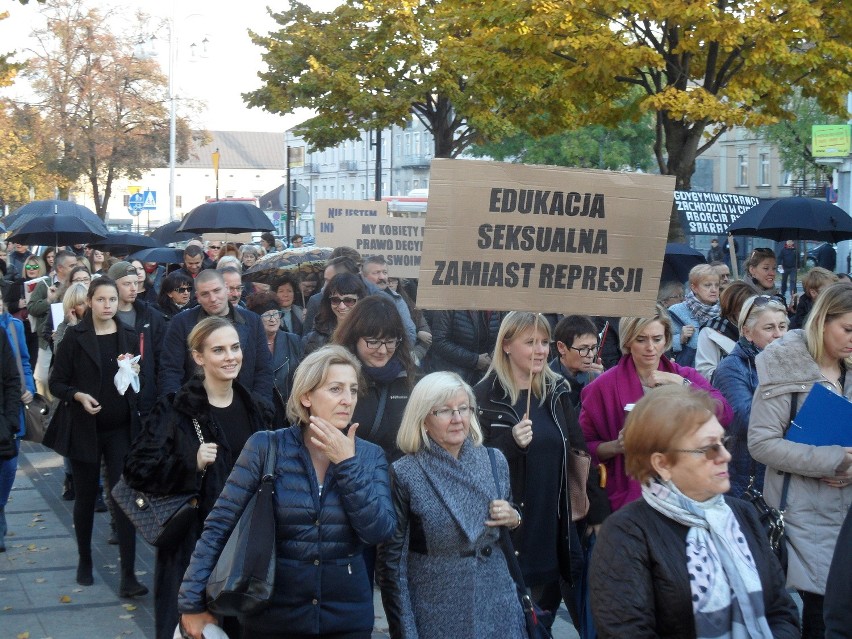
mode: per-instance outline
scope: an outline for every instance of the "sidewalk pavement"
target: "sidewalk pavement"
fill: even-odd
[[[81,587],[76,582],[77,553],[72,521],[73,503],[61,499],[64,476],[61,457],[40,445],[23,441],[16,480],[6,510],[9,531],[6,540],[7,553],[0,553],[0,639],[154,639],[154,616],[153,593],[134,599],[120,599],[117,594],[120,582],[118,548],[107,543],[109,532],[109,513],[96,513],[92,544],[95,584],[89,587]],[[140,581],[151,588],[154,566],[154,549],[138,537],[137,546],[136,573]],[[576,639],[577,635],[563,606],[553,629],[555,639]],[[376,621],[372,639],[385,639],[389,637],[379,594],[375,593]]]

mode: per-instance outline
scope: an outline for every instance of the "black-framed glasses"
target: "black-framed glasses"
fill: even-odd
[[[280,319],[283,314],[279,311],[269,311],[264,313],[260,317],[265,321],[272,321]]]
[[[332,296],[328,299],[333,307],[338,306],[342,303],[347,307],[353,307],[357,303],[359,298],[356,296]]]
[[[389,351],[395,351],[402,341],[401,339],[387,339],[385,340],[369,338],[363,338],[366,347],[370,350],[378,350],[382,345]]]
[[[717,443],[694,449],[674,449],[673,452],[689,453],[694,454],[701,454],[705,456],[707,460],[714,461],[722,455],[722,449],[728,450],[728,446],[732,440],[732,436],[725,436]]]
[[[577,352],[579,356],[583,357],[587,357],[597,352],[599,348],[598,344],[591,346],[575,347],[569,345],[569,349]]]
[[[217,250],[221,249],[221,246],[217,245],[209,245],[208,248],[210,249]]]
[[[446,421],[451,420],[454,413],[458,413],[459,417],[463,419],[469,416],[471,410],[470,406],[464,405],[457,408],[443,408],[430,411],[433,416],[441,420]]]

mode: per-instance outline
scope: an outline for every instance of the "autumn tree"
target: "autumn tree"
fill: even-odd
[[[105,220],[115,179],[125,176],[138,179],[147,167],[161,164],[168,158],[168,136],[167,81],[155,60],[138,55],[132,38],[123,37],[113,14],[85,8],[81,0],[49,0],[44,11],[46,26],[34,32],[37,44],[25,70],[39,99],[38,104],[58,148],[55,161],[47,167],[62,176],[69,185],[83,178],[91,191],[98,215]],[[188,126],[180,121],[178,143],[178,161],[186,159],[188,154]]]
[[[498,135],[502,121],[493,116],[498,97],[489,90],[485,96],[477,93],[475,81],[444,50],[445,41],[466,37],[470,30],[465,11],[457,12],[456,4],[421,0],[349,0],[329,12],[312,11],[307,5],[293,0],[289,10],[272,14],[281,29],[264,36],[252,32],[252,41],[264,49],[263,58],[269,69],[259,74],[264,86],[243,96],[247,103],[274,113],[291,113],[302,106],[318,113],[297,129],[313,148],[322,149],[362,136],[362,131],[403,124],[416,115],[434,138],[434,157],[456,157],[485,133]]]
[[[467,4],[459,1],[458,8],[467,7],[467,21],[476,24],[469,37],[451,43],[458,61],[466,63],[470,73],[499,92],[506,85],[526,95],[525,104],[510,100],[497,106],[509,122],[538,135],[589,124],[615,124],[636,117],[637,112],[651,112],[655,119],[654,153],[660,173],[676,176],[676,188],[689,190],[696,158],[732,126],[757,127],[795,118],[790,99],[795,91],[815,100],[827,114],[845,115],[845,98],[852,72],[852,3],[829,0],[788,0],[782,3],[766,0],[566,0],[546,3],[535,0],[492,0]],[[673,215],[670,236],[680,235],[677,217]]]

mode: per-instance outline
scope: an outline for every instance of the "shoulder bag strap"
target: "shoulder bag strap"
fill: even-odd
[[[15,358],[20,378],[22,393],[27,391],[22,363],[20,345],[18,341],[16,328],[10,319],[10,325],[11,329],[8,333],[15,345]]]
[[[197,419],[196,418],[192,418],[193,423],[196,433],[197,436],[201,444],[205,444],[203,437],[200,425]]]
[[[527,592],[522,573],[518,560],[516,556],[508,529],[504,526],[500,526],[499,529],[501,549],[505,557],[510,574],[521,597],[526,596]],[[497,489],[498,498],[500,494],[500,487],[494,451],[491,447],[486,447],[490,462],[492,473]]]
[[[267,477],[271,477],[274,478],[274,473],[277,457],[276,445],[274,431],[267,431],[267,441],[266,454],[264,462],[264,468],[262,480]]]
[[[389,388],[389,384],[384,384],[380,390],[379,401],[375,417],[370,429],[359,435],[361,438],[369,440],[370,436],[376,434],[381,423],[385,409]]]
[[[784,473],[784,477],[783,482],[781,496],[779,504],[779,511],[783,514],[786,509],[787,503],[787,499],[791,477],[791,473]],[[791,397],[790,414],[788,427],[789,429],[789,424],[792,424],[797,412],[798,395],[794,392]]]

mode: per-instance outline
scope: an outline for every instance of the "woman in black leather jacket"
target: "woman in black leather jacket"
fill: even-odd
[[[583,569],[577,522],[572,522],[567,470],[569,449],[587,451],[571,402],[567,383],[547,366],[551,336],[549,324],[538,314],[516,311],[507,314],[501,325],[488,375],[474,388],[486,445],[496,447],[504,453],[509,464],[513,500],[520,508],[524,524],[512,536],[526,583],[539,607],[555,613],[561,601],[560,578],[570,587]],[[582,523],[582,528],[598,526],[609,513],[608,501],[600,487],[596,469],[591,469],[586,488],[590,501],[589,513]],[[566,597],[566,604],[577,625],[576,607],[572,597]],[[527,408],[530,387],[533,395]]]
[[[179,587],[205,520],[223,487],[245,442],[252,433],[269,428],[272,421],[266,402],[258,401],[236,380],[242,360],[237,332],[229,321],[220,317],[208,317],[201,321],[189,335],[188,346],[200,368],[201,375],[191,379],[177,392],[162,398],[146,421],[142,434],[134,442],[125,464],[124,477],[130,487],[161,495],[198,492],[199,509],[196,519],[178,546],[157,549],[154,582],[156,639],[171,639],[178,621],[177,599]]]

